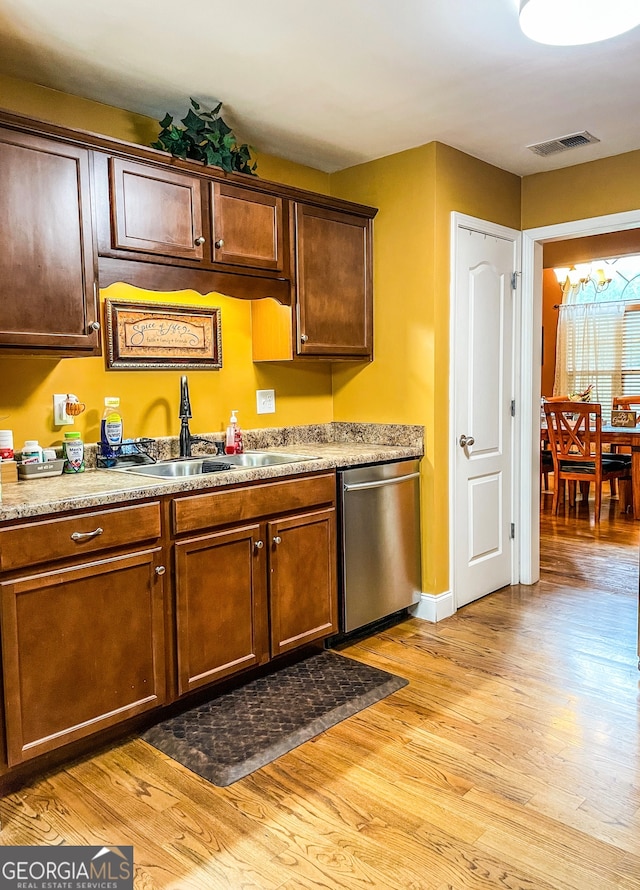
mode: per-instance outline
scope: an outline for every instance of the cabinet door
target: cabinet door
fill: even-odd
[[[112,235],[112,247],[172,258],[202,260],[205,238],[202,230],[201,187],[199,178],[185,173],[112,157],[109,164]]]
[[[4,582],[0,586],[2,613],[2,651],[8,758],[9,765],[14,765],[115,724],[160,705],[165,701],[164,626],[164,602],[162,577],[154,571],[160,548],[156,549]]]
[[[297,352],[301,355],[363,356],[371,357],[372,349],[371,221],[366,218],[327,209],[295,204],[297,306],[298,310]]]
[[[212,182],[211,190],[213,260],[217,262],[248,268],[270,270],[282,273],[284,266],[283,225],[283,207],[281,197],[222,182]]]
[[[90,203],[88,152],[82,148],[7,129],[0,129],[0,331],[0,345],[17,348],[49,350],[58,354],[94,353],[98,351],[96,284],[96,264]]]
[[[335,509],[329,508],[268,523],[268,538],[270,549],[270,593],[271,653],[275,656],[329,635],[337,630],[336,558],[335,535]]]
[[[266,617],[266,582],[264,538],[259,525],[255,524],[180,542],[175,547],[178,668],[179,694],[185,693],[246,668],[260,664],[268,659]]]

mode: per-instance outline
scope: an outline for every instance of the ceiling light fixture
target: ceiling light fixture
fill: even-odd
[[[536,42],[553,45],[580,45],[604,40],[618,35],[630,30],[640,24],[640,3],[636,0],[520,0],[520,25],[525,35]]]
[[[569,267],[555,268],[556,277],[564,293],[572,289],[576,291],[583,290],[589,286],[593,287],[595,294],[600,293],[608,287],[612,280],[612,275],[609,269],[605,269],[605,264],[594,266],[594,264],[587,263]]]

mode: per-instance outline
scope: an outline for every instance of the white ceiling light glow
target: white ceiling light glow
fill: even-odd
[[[525,35],[536,42],[553,45],[575,45],[586,44],[608,39],[630,30],[640,24],[640,0],[520,0],[520,25]]]

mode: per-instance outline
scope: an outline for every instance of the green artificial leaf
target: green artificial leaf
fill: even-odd
[[[191,130],[195,132],[198,132],[204,129],[205,125],[199,116],[194,111],[190,109],[185,118],[182,119],[182,122],[185,126],[187,130]]]
[[[176,157],[194,159],[213,166],[218,166],[227,171],[237,171],[254,175],[258,162],[251,163],[250,147],[246,144],[239,145],[233,131],[219,115],[222,105],[222,101],[211,111],[205,111],[197,101],[190,97],[191,107],[181,122],[184,128],[173,125],[173,118],[167,113],[160,123],[162,129],[153,147],[166,151]]]

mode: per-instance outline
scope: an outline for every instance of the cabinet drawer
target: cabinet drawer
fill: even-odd
[[[158,539],[161,533],[159,501],[148,504],[83,513],[63,518],[36,522],[0,529],[0,570],[6,571],[37,564],[91,554],[111,548],[126,546],[134,543]]]
[[[294,511],[321,504],[333,504],[335,500],[335,473],[327,473],[322,475],[291,479],[175,499],[172,505],[174,534],[180,534],[216,526],[246,521],[265,516]]]

